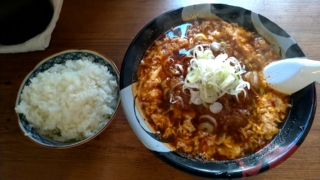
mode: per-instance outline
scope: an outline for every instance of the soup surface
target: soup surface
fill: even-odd
[[[287,116],[289,105],[289,97],[271,90],[263,79],[262,70],[268,63],[280,59],[279,55],[267,41],[257,33],[249,31],[233,23],[229,23],[217,18],[208,20],[199,20],[184,24],[173,28],[158,38],[147,50],[138,68],[137,96],[139,104],[147,120],[157,134],[179,153],[188,157],[208,161],[233,159],[252,154],[266,145],[280,130],[280,126]],[[224,76],[224,69],[231,69],[225,65],[235,68],[235,73]],[[200,61],[211,68],[206,68],[202,71],[194,71],[200,67]],[[205,80],[199,77],[209,77],[217,80],[213,82],[209,79]],[[225,64],[221,66],[215,63],[219,60]],[[209,70],[217,73],[210,76]]]

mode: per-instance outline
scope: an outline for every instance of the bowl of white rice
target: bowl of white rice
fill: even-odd
[[[46,147],[59,148],[67,148],[79,145],[89,141],[101,133],[111,123],[114,118],[120,103],[119,88],[119,72],[115,64],[109,59],[95,52],[87,50],[68,50],[53,55],[40,62],[26,77],[23,81],[19,90],[16,102],[15,110],[18,116],[19,125],[25,135],[36,143]]]

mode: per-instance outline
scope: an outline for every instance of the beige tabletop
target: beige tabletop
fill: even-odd
[[[137,33],[152,19],[165,12],[182,6],[205,2],[224,3],[239,6],[261,14],[277,24],[295,39],[307,57],[311,59],[320,59],[320,0],[253,0],[237,1],[169,0],[65,0],[62,8],[61,13],[48,48],[43,51],[15,54],[0,54],[0,179],[121,179],[198,179],[196,177],[180,171],[166,164],[151,153],[138,139],[129,125],[121,106],[111,125],[97,137],[88,143],[70,149],[58,150],[41,147],[24,136],[18,125],[18,120],[14,110],[16,96],[23,79],[35,66],[39,62],[46,57],[58,52],[69,49],[87,49],[97,51],[111,58],[120,70],[126,50]],[[266,172],[250,179],[309,179],[320,180],[320,110],[318,106],[312,127],[304,142],[292,156],[280,165]],[[319,97],[316,103],[320,104]],[[319,83],[316,89],[320,88]]]

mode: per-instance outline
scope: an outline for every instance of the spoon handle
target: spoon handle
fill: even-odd
[[[311,78],[315,81],[319,83],[320,83],[320,61],[308,60],[304,60],[303,62],[302,60],[304,67],[302,70],[304,73],[306,77],[307,78]]]

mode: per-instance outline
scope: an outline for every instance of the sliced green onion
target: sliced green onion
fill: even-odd
[[[224,79],[224,80],[220,85],[221,88],[224,89],[225,89],[233,84],[234,81],[236,80],[235,77],[230,74],[227,78]]]
[[[195,70],[194,70],[190,72],[189,72],[186,77],[189,82],[192,83],[193,83],[199,80],[200,76],[200,75],[199,71]]]
[[[242,79],[241,75],[246,72],[243,65],[242,67],[240,63],[235,57],[230,57],[226,54],[220,54],[215,58],[212,51],[208,49],[204,50],[204,47],[201,45],[197,45],[193,50],[193,59],[191,59],[190,64],[188,68],[188,73],[184,81],[183,90],[188,89],[192,92],[198,92],[191,94],[190,103],[197,104],[204,104],[208,103],[212,104],[216,102],[217,99],[227,93],[228,94],[233,95],[237,97],[239,93],[244,92],[245,97],[246,95],[245,87],[246,88],[250,89],[250,84]]]

